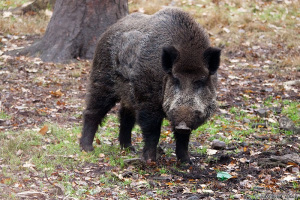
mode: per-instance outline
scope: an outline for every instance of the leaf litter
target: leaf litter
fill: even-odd
[[[7,194],[14,193],[17,198],[64,199],[108,199],[125,198],[138,199],[142,196],[146,199],[234,199],[265,198],[271,194],[275,197],[284,197],[299,198],[299,168],[300,139],[299,132],[299,121],[292,121],[280,111],[287,106],[282,103],[267,106],[263,103],[272,96],[273,102],[287,100],[299,103],[300,76],[299,67],[287,59],[284,64],[285,57],[299,56],[300,47],[288,48],[285,44],[284,38],[280,38],[276,41],[269,40],[263,32],[256,41],[243,40],[237,49],[234,45],[224,48],[222,63],[219,74],[218,98],[220,109],[214,118],[215,124],[223,127],[218,132],[218,139],[227,142],[218,150],[210,142],[212,127],[202,132],[199,137],[192,138],[190,147],[193,165],[186,165],[177,163],[175,155],[167,153],[168,149],[175,150],[169,126],[164,126],[160,145],[163,151],[157,162],[146,165],[139,159],[140,147],[137,154],[132,155],[136,158],[125,159],[123,167],[111,164],[111,154],[107,151],[97,153],[97,163],[83,162],[70,168],[57,166],[54,172],[49,175],[38,170],[35,165],[21,149],[12,153],[23,157],[20,170],[14,172],[22,178],[14,180],[1,171],[0,176],[0,191]],[[33,130],[45,137],[46,145],[37,145],[37,149],[47,145],[58,144],[63,141],[46,138],[50,127],[44,123],[56,124],[66,128],[81,125],[82,119],[81,113],[84,108],[84,99],[91,62],[87,61],[65,64],[44,63],[36,58],[6,56],[1,53],[0,60],[0,79],[1,83],[0,112],[5,113],[0,122],[0,131],[4,133],[8,131]],[[14,48],[19,48],[32,42],[29,36],[14,37],[8,36],[0,32],[1,52]],[[220,33],[212,33],[212,37],[216,37],[213,43],[224,40],[232,42],[234,30],[229,26],[222,26]],[[117,138],[102,137],[96,140],[96,149],[103,145],[112,146],[117,143]],[[270,29],[277,35],[284,34],[285,29],[278,24],[268,23],[266,27],[255,27],[264,30]],[[49,160],[62,156],[74,162],[90,155],[84,153],[80,155],[47,155]],[[257,5],[253,10],[262,12],[263,8],[277,3],[265,1],[257,1]],[[69,186],[63,179],[66,174],[70,177],[67,181],[76,193],[71,197],[66,191]],[[239,25],[238,34],[247,34],[251,38],[253,33],[247,31],[247,26]],[[203,9],[204,5],[193,1],[179,1],[183,5],[195,5]],[[237,120],[236,114],[232,108],[237,108],[248,116]],[[9,166],[0,157],[0,169],[9,170]],[[141,136],[133,133],[134,140],[137,144],[141,144]],[[231,121],[228,125],[216,116],[221,116]],[[271,132],[278,120],[279,126],[276,133]],[[240,7],[237,12],[248,12],[246,8]],[[111,128],[117,127],[117,123],[107,123]],[[116,115],[118,106],[109,114]],[[242,134],[250,130],[255,132],[247,135]],[[290,1],[279,1],[289,6]],[[120,152],[125,158],[129,152]],[[238,132],[242,135],[234,136],[234,132]],[[294,20],[299,20],[299,16],[295,16]],[[203,152],[197,152],[200,146]],[[12,134],[7,138],[14,139]],[[229,5],[233,4],[229,1],[225,1]],[[239,141],[242,136],[245,141]],[[40,188],[41,183],[46,187]],[[292,134],[285,133],[292,130]],[[108,181],[103,181],[103,176]],[[297,104],[298,113],[300,108]]]

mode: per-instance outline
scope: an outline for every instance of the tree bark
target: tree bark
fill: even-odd
[[[37,54],[44,62],[67,62],[78,57],[82,59],[92,59],[93,57],[97,41],[100,35],[111,25],[121,18],[128,14],[128,4],[127,0],[56,0],[53,15],[48,25],[46,32],[42,39],[31,46],[19,51],[19,54],[24,55],[36,56]]]

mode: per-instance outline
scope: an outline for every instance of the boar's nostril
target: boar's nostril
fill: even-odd
[[[183,121],[182,121],[174,128],[178,131],[191,131],[191,128],[187,127],[186,123]]]

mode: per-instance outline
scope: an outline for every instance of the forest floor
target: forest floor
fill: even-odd
[[[164,119],[158,152],[159,156],[158,161],[148,166],[139,160],[143,145],[140,127],[135,126],[132,138],[137,154],[121,150],[118,143],[118,105],[109,113],[98,132],[94,143],[95,151],[90,153],[80,151],[78,140],[81,134],[84,99],[91,65],[90,61],[80,60],[67,64],[44,63],[38,58],[7,56],[4,52],[26,46],[41,37],[46,28],[49,18],[42,13],[31,13],[25,16],[3,14],[0,20],[0,199],[174,199],[300,199],[300,66],[300,2],[284,0],[280,1],[239,1],[235,0],[215,1],[204,0],[176,1],[152,1],[147,3],[137,0],[129,1],[130,10],[151,14],[161,8],[161,4],[167,5],[171,3],[191,13],[208,31],[212,45],[222,48],[222,60],[219,72],[218,100],[219,109],[212,119],[192,133],[189,147],[193,164],[187,165],[176,162],[175,146],[169,122]],[[0,9],[7,9],[7,5],[0,5]]]

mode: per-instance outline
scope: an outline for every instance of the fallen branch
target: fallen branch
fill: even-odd
[[[63,186],[61,186],[58,184],[56,184],[50,181],[47,175],[46,170],[45,172],[45,176],[47,181],[57,189],[57,195],[64,195],[64,190]]]

